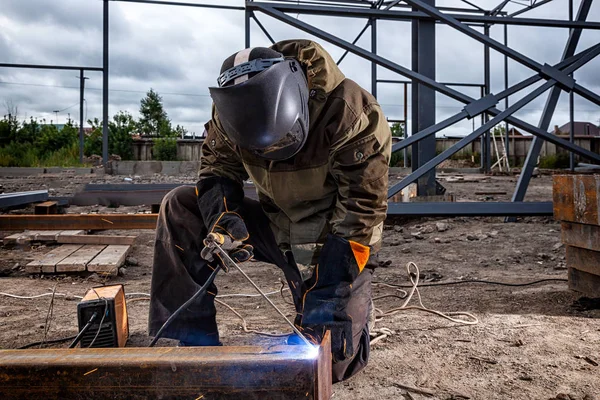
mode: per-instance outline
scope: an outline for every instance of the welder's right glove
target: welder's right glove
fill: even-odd
[[[319,260],[310,283],[314,284],[305,292],[303,303],[303,309],[299,319],[303,334],[309,338],[319,343],[328,329],[331,333],[331,348],[334,361],[341,361],[353,357],[355,352],[353,340],[352,319],[348,312],[347,308],[352,291],[352,284],[365,266],[369,257],[370,247],[329,234],[320,254]]]
[[[213,177],[206,177],[199,180],[196,185],[196,192],[198,199],[198,205],[205,224],[208,228],[208,233],[218,233],[223,235],[227,235],[236,246],[228,250],[229,255],[237,262],[247,261],[253,257],[253,246],[242,243],[250,237],[246,226],[239,212],[243,201],[244,196],[243,187],[234,181],[223,177],[215,176]]]

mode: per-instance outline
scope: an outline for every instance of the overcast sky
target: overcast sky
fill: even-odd
[[[233,11],[110,2],[110,116],[122,109],[138,116],[139,101],[150,87],[162,94],[165,108],[173,122],[199,134],[210,114],[211,101],[207,87],[214,85],[223,59],[244,47],[244,12]],[[89,66],[102,66],[102,0],[2,0],[0,11],[0,62]],[[39,117],[55,120],[54,110],[59,110],[58,123],[64,123],[70,112],[71,118],[78,118],[79,84],[77,71],[52,71],[0,68],[0,106],[5,114],[5,101],[18,106],[20,118]],[[446,26],[437,25],[437,80],[444,81],[483,83],[483,45]],[[566,29],[511,27],[509,31],[509,45],[539,62],[553,64],[559,61],[569,33]],[[378,21],[378,53],[406,67],[410,67],[410,22]],[[299,15],[300,19],[351,42],[365,24],[364,20]],[[389,119],[400,119],[403,115],[402,85],[379,84],[378,97]],[[87,72],[86,92],[87,118],[101,117],[101,72]],[[340,66],[345,75],[370,90],[370,63],[349,54]],[[275,40],[313,37],[264,15],[256,14]],[[578,82],[596,93],[600,93],[600,57],[580,69],[576,75]],[[522,16],[530,17],[568,19],[568,0],[556,0]],[[576,96],[575,119],[599,123],[600,107]],[[503,57],[492,50],[492,93],[503,90]],[[463,105],[438,94],[436,116],[439,121],[459,111]],[[537,126],[545,99],[545,94],[516,115]],[[513,84],[532,75],[533,71],[509,60],[509,83]],[[568,122],[568,96],[563,93],[552,126]],[[600,42],[600,31],[584,31],[578,51]],[[478,120],[460,123],[444,131],[445,135],[465,135]],[[252,28],[252,46],[266,46],[270,43],[254,22]],[[596,1],[587,20],[600,21],[600,1]],[[338,60],[343,50],[317,39]],[[381,79],[404,79],[380,67],[378,73]],[[501,0],[471,0],[484,8],[492,8]],[[515,0],[505,8],[509,11],[520,9],[529,0]],[[469,7],[458,0],[440,0],[439,5]],[[502,41],[503,27],[491,27],[492,37]],[[369,32],[356,44],[366,49],[370,48]],[[479,96],[478,88],[457,88],[470,96]],[[243,5],[243,1],[231,0],[212,3]],[[206,3],[211,1],[189,0],[189,2]],[[574,0],[576,11],[580,0]],[[510,98],[515,102],[521,95]]]

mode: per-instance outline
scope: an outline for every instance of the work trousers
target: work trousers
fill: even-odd
[[[204,239],[208,232],[199,210],[195,188],[191,186],[181,186],[168,193],[163,200],[157,224],[152,276],[149,318],[149,335],[154,336],[166,320],[204,284],[213,270],[210,264],[200,257]],[[276,265],[282,270],[292,293],[297,311],[301,311],[301,299],[305,288],[299,271],[289,251],[285,255],[278,247],[266,216],[259,202],[245,198],[240,211],[250,236],[246,243],[253,245],[255,259]],[[369,345],[368,320],[371,307],[371,284],[372,270],[365,268],[353,284],[351,298],[346,311],[352,317],[355,354],[352,358],[332,364],[333,382],[347,379],[363,369],[368,361],[370,349]],[[191,305],[178,316],[164,332],[163,337],[175,339],[193,345],[216,345],[220,344],[214,301],[217,289],[213,282],[202,300]]]

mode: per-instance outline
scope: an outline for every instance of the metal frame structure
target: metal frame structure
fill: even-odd
[[[570,0],[570,19],[564,20],[517,17],[552,0],[531,0],[529,5],[511,14],[503,11],[509,0],[504,0],[491,10],[486,10],[467,0],[460,0],[470,7],[436,7],[435,0],[280,0],[246,1],[243,7],[223,5],[151,0],[103,0],[103,123],[103,160],[107,162],[107,139],[109,67],[109,1],[203,8],[211,8],[245,12],[245,46],[251,47],[250,27],[252,19],[270,41],[275,41],[255,14],[261,13],[315,36],[345,50],[339,64],[349,52],[371,62],[371,92],[377,96],[377,83],[387,83],[377,79],[377,67],[383,67],[410,80],[412,93],[412,135],[393,146],[393,152],[412,146],[412,173],[388,189],[390,198],[411,183],[416,181],[418,196],[436,195],[435,167],[474,140],[482,138],[482,168],[489,172],[491,162],[490,129],[500,123],[510,124],[535,136],[511,203],[494,203],[498,214],[510,216],[536,214],[535,205],[547,215],[551,214],[546,203],[522,203],[543,142],[545,140],[596,163],[600,163],[600,155],[573,144],[573,137],[568,141],[546,132],[555,110],[561,91],[576,94],[600,106],[600,96],[577,83],[573,76],[574,72],[600,53],[600,43],[576,54],[576,49],[583,29],[600,30],[600,22],[586,21],[593,0],[582,0],[577,15],[573,17],[573,0]],[[451,87],[459,84],[438,82],[435,78],[435,29],[437,24],[445,24],[484,45],[484,82],[469,85],[482,87],[482,97],[473,98]],[[508,46],[508,25],[570,29],[569,37],[560,62],[555,65],[541,64]],[[410,21],[412,28],[412,66],[408,68],[377,54],[377,20]],[[347,41],[285,13],[366,19],[367,23],[353,42]],[[457,122],[476,117],[482,118],[483,125],[437,156],[435,150],[435,134]],[[550,90],[540,122],[535,126],[514,116],[515,112],[546,92]],[[504,90],[496,94],[490,92],[490,48],[504,55]],[[464,104],[462,111],[440,122],[435,121],[435,93],[441,93]],[[447,207],[440,203],[428,203],[444,215],[471,214],[473,209],[481,209],[483,215],[488,215],[489,205],[459,204]],[[508,86],[508,57],[532,70],[532,76],[512,86]],[[510,106],[507,98],[540,81],[545,82]],[[371,49],[367,50],[355,45],[369,27],[371,30]],[[504,26],[504,44],[490,37],[490,28],[495,25]],[[411,206],[390,203],[390,214],[401,214]],[[504,111],[495,107],[504,98]],[[508,129],[506,129],[506,143],[508,155]]]

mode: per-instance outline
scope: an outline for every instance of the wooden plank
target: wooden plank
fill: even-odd
[[[36,231],[36,238],[34,239],[41,241],[56,241],[58,236],[62,234],[64,233],[62,232],[78,232],[82,233],[85,231],[70,231],[55,230],[51,231]]]
[[[82,244],[91,244],[114,245],[134,245],[137,236],[122,236],[100,235],[76,235],[62,236],[62,235],[57,237],[57,243]]]
[[[568,268],[568,272],[569,288],[576,291],[584,293],[592,297],[600,297],[600,276],[588,273],[588,272],[578,270],[574,268]]]
[[[7,236],[3,238],[3,244],[6,245],[11,245],[15,244],[20,243],[24,240],[28,240],[29,236],[25,233],[21,232],[23,233],[17,233]]]
[[[0,374],[2,381],[0,388],[0,399],[68,399],[131,398],[226,399],[232,400],[247,399],[326,400],[331,397],[331,367],[329,341],[318,348],[309,348],[305,346],[248,346],[116,348],[0,350]]]
[[[117,230],[138,229],[155,229],[158,214],[65,214],[63,215],[44,215],[40,216],[32,215],[0,215],[0,231],[23,230],[31,229],[36,230],[67,230],[71,229],[78,230],[100,230],[113,229]]]
[[[554,214],[555,219],[562,221],[576,222],[595,225],[600,225],[600,175],[553,175],[553,192]]]
[[[106,248],[102,245],[85,245],[58,263],[56,265],[56,272],[70,272],[85,271],[88,264],[100,253]]]
[[[64,259],[82,247],[81,245],[63,245],[52,250],[44,255],[40,260],[34,261],[26,265],[26,271],[30,273],[54,273],[56,264]]]
[[[596,251],[600,251],[600,226],[596,225],[582,224],[570,222],[561,222],[562,240],[563,244]]]
[[[87,267],[88,271],[93,272],[100,272],[106,274],[117,275],[118,269],[125,261],[127,255],[131,248],[131,246],[125,245],[109,245],[89,263]]]
[[[570,246],[566,246],[566,254],[567,266],[582,271],[599,276],[600,278],[600,251],[596,251]]]
[[[47,201],[42,203],[34,205],[34,213],[37,215],[44,215],[57,214],[58,208],[58,203],[55,201]]]

